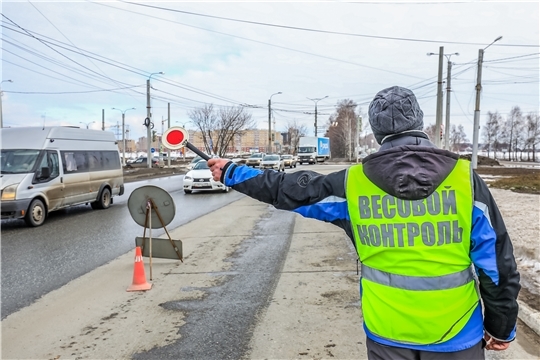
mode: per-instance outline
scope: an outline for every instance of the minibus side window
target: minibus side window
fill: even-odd
[[[87,154],[88,154],[88,158],[89,170],[92,171],[98,171],[103,170],[102,157],[102,153],[99,151],[88,151]]]
[[[89,168],[88,163],[88,159],[86,151],[62,151],[61,155],[63,159],[63,169],[65,174],[74,173],[87,172]]]
[[[103,165],[104,169],[108,170],[119,169],[120,167],[120,160],[119,153],[115,151],[104,151],[102,152],[103,160]]]

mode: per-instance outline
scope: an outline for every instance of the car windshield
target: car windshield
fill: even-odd
[[[311,153],[316,151],[316,148],[314,147],[307,146],[305,147],[299,147],[298,152],[299,153]]]
[[[1,164],[1,174],[18,174],[29,173],[33,169],[39,154],[40,154],[40,150],[22,149],[2,149],[0,154]]]
[[[207,162],[208,161],[203,160],[201,161],[199,161],[193,168],[194,170],[209,169]]]
[[[279,156],[275,155],[268,155],[263,158],[263,161],[277,161],[279,160]]]
[[[284,155],[283,154],[282,159],[292,159],[292,155]]]
[[[255,154],[251,155],[250,159],[251,158],[262,158],[262,154],[259,153]]]

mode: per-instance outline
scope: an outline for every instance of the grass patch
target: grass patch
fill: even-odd
[[[535,172],[528,174],[522,174],[518,176],[510,176],[512,177],[498,179],[490,183],[490,187],[510,190],[515,192],[522,193],[540,194],[540,173]]]

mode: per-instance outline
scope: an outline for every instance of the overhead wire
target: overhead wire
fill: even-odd
[[[164,21],[202,30],[209,32],[215,33],[240,39],[286,50],[299,53],[317,57],[325,59],[358,66],[389,73],[397,74],[402,76],[420,79],[421,78],[412,75],[375,67],[354,62],[322,55],[278,45],[265,42],[244,37],[208,29],[201,27],[187,24],[172,20],[162,18],[150,15],[116,7],[88,0],[87,1],[94,4],[111,8],[136,14],[147,17],[158,19]]]
[[[459,42],[439,40],[416,39],[412,38],[394,37],[380,36],[331,31],[283,25],[274,24],[254,21],[231,18],[220,16],[204,14],[168,8],[123,0],[117,0],[120,2],[138,6],[157,9],[172,12],[180,13],[197,16],[218,19],[235,22],[246,23],[248,24],[295,30],[311,32],[360,37],[399,41],[421,42],[432,43],[440,43],[484,46],[486,43],[479,43]],[[538,44],[495,44],[492,46],[508,46],[531,47],[540,47]]]

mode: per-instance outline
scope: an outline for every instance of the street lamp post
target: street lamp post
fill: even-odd
[[[122,142],[123,154],[123,158],[122,162],[124,166],[126,165],[125,152],[126,145],[125,138],[125,112],[127,112],[129,110],[135,110],[135,108],[131,108],[123,110],[118,109],[116,108],[112,108],[113,110],[117,110],[121,112],[122,114]]]
[[[150,82],[152,75],[159,74],[164,74],[164,72],[157,72],[155,73],[151,73],[148,78],[146,83],[147,91],[147,117],[144,125],[147,126],[147,167],[150,168],[152,167],[151,142],[152,141],[151,136],[151,131],[152,125],[151,120],[151,116],[150,93]]]
[[[79,122],[80,124],[84,124],[86,127],[86,129],[89,129],[89,125],[95,123],[95,121],[91,121],[93,122],[84,123],[86,122]]]
[[[315,104],[315,114],[314,131],[314,135],[316,138],[318,134],[317,127],[317,105],[318,101],[322,100],[323,99],[328,98],[328,96],[326,96],[322,98],[317,98],[313,99],[309,98],[308,99],[313,101]]]
[[[442,108],[443,104],[442,99],[443,95],[442,88],[443,61],[444,47],[440,46],[439,51],[438,82],[437,91],[437,95],[436,118],[436,125],[435,123],[436,133],[435,137],[433,141],[436,147],[441,147],[441,141],[440,136],[436,135],[440,132],[442,123]],[[427,53],[428,56],[437,55],[434,53]]]
[[[272,152],[272,143],[271,145],[272,139],[272,133],[271,114],[271,100],[274,95],[282,94],[282,92],[278,92],[271,95],[268,101],[268,147],[267,152],[270,153]]]
[[[477,166],[478,142],[479,132],[480,110],[480,95],[482,87],[481,84],[481,78],[482,66],[484,51],[490,46],[494,43],[502,39],[502,36],[498,36],[494,41],[484,48],[479,50],[478,64],[477,75],[476,96],[476,100],[474,116],[473,133],[473,146],[471,158],[471,168],[476,170]]]
[[[10,82],[12,83],[13,81],[9,79],[10,80],[2,80],[0,83],[0,128],[3,128],[3,118],[2,101],[3,92],[1,89],[1,83],[6,82]]]
[[[459,56],[458,52],[450,54],[444,54],[447,59],[447,83],[446,106],[445,130],[444,135],[444,150],[450,150],[449,144],[450,122],[450,111],[451,89],[451,75],[452,63],[450,60],[451,56],[454,55]]]

